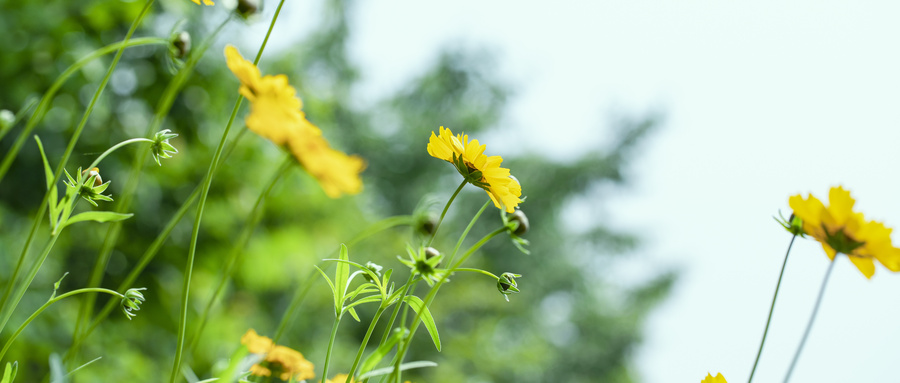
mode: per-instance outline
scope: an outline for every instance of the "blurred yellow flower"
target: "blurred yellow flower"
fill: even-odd
[[[271,376],[274,368],[280,379],[286,381],[292,379],[299,380],[310,379],[314,377],[314,365],[303,357],[301,353],[285,346],[275,345],[270,338],[258,335],[253,329],[249,329],[241,339],[241,343],[246,346],[251,353],[265,354],[264,362],[268,365],[263,367],[261,364],[252,365],[250,370],[251,374],[258,376]]]
[[[210,6],[214,5],[214,2],[210,0],[202,0],[203,5]],[[201,4],[201,0],[190,0],[193,2],[198,5],[200,5]]]
[[[337,374],[331,379],[326,380],[326,383],[344,383],[347,381],[348,375],[346,374]],[[356,383],[355,379],[351,378],[349,383]]]
[[[432,156],[452,163],[468,182],[485,190],[497,208],[504,209],[510,213],[514,212],[516,207],[521,201],[521,187],[517,180],[510,175],[510,170],[500,167],[503,160],[501,156],[489,156],[484,155],[485,145],[480,145],[477,139],[470,141],[467,135],[463,134],[453,135],[451,131],[441,126],[439,136],[432,133],[427,148],[428,153]]]
[[[806,234],[811,236],[821,243],[828,257],[833,260],[837,253],[844,253],[867,278],[871,278],[875,270],[873,259],[876,259],[891,271],[900,271],[900,250],[892,245],[891,236],[892,229],[886,227],[880,222],[866,220],[862,213],[853,212],[854,201],[849,192],[841,187],[832,187],[829,194],[829,205],[827,209],[822,202],[812,195],[805,199],[800,195],[790,196],[789,203],[795,215],[803,221],[803,229]]]
[[[258,335],[254,329],[250,329],[241,337],[241,344],[245,345],[251,353],[261,354],[268,353],[273,348],[274,344],[270,338]]]
[[[727,383],[727,382],[724,377],[721,373],[716,373],[718,374],[714,377],[708,373],[706,378],[701,381],[701,383]]]
[[[240,93],[251,102],[251,113],[246,119],[248,129],[280,146],[285,146],[308,172],[316,178],[329,197],[336,198],[345,193],[356,194],[362,190],[362,182],[359,175],[366,167],[365,161],[359,156],[350,156],[332,148],[322,135],[321,130],[307,120],[301,110],[302,102],[296,95],[295,89],[289,85],[287,77],[283,75],[271,76],[261,76],[259,69],[252,63],[244,59],[235,47],[229,45],[225,49],[227,65],[241,83]]]

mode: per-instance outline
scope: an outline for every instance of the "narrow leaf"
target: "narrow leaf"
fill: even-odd
[[[78,214],[67,219],[63,227],[76,223],[84,221],[94,221],[103,223],[121,221],[134,216],[130,213],[126,214],[107,211],[89,211]]]
[[[348,307],[347,310],[353,318],[354,319],[358,322],[360,322],[360,319],[356,311],[353,307]]]
[[[0,383],[12,383],[17,375],[18,362],[17,361],[10,364],[8,361],[4,371],[2,380],[0,380]]]
[[[340,261],[336,266],[335,277],[336,297],[338,297],[336,304],[336,312],[340,312],[342,308],[342,304],[346,293],[349,276],[349,264]],[[341,244],[340,259],[345,261],[349,260],[348,248],[343,244]]]
[[[400,371],[403,371],[411,369],[427,367],[435,367],[439,365],[435,362],[427,361],[415,361],[411,362],[404,363],[400,365]],[[394,367],[392,366],[371,371],[365,374],[360,375],[359,379],[362,380],[377,376],[385,375],[393,372]]]
[[[58,218],[58,192],[56,187],[53,183],[54,175],[47,158],[41,141],[37,135],[34,135],[35,139],[37,143],[43,162],[45,172],[45,176],[49,193],[48,205],[49,209],[48,208],[50,223],[51,227],[55,225]]]
[[[317,266],[314,266],[325,279],[331,289],[333,293],[334,303],[336,311],[336,315],[337,317],[339,308],[340,304],[339,305],[340,300],[339,300],[337,291],[334,284],[327,275],[324,271]]]
[[[419,297],[410,295],[403,299],[418,315],[421,310],[422,312],[420,316],[422,322],[430,334],[437,350],[441,351],[441,344],[436,326],[430,310],[425,306],[423,301]]]
[[[363,375],[370,371],[379,364],[384,357],[390,352],[405,332],[403,331],[395,331],[386,342],[380,346],[371,354],[365,360],[359,370],[361,374],[360,379],[361,381]]]

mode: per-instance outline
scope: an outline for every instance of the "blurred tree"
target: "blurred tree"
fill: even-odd
[[[313,266],[370,223],[388,215],[409,214],[429,193],[443,203],[461,179],[445,162],[430,158],[424,149],[429,135],[441,125],[479,137],[499,124],[512,89],[499,78],[489,55],[464,49],[446,49],[431,68],[405,85],[398,93],[373,105],[359,105],[356,85],[365,71],[349,60],[347,44],[353,29],[347,18],[353,2],[327,0],[318,28],[297,49],[266,56],[260,66],[264,73],[286,73],[298,89],[309,117],[339,149],[364,156],[368,162],[363,195],[328,200],[311,178],[296,170],[282,182],[267,201],[264,218],[246,251],[243,262],[189,364],[201,377],[232,352],[247,327],[271,336],[297,285],[304,282]],[[634,382],[630,363],[646,313],[666,294],[674,275],[661,275],[642,285],[627,287],[604,267],[637,245],[638,239],[597,221],[574,232],[562,211],[577,201],[602,201],[599,185],[624,183],[623,167],[640,141],[656,127],[657,116],[621,120],[608,148],[562,164],[531,153],[503,161],[520,181],[529,200],[521,205],[531,221],[531,256],[520,253],[507,241],[497,238],[469,261],[496,274],[508,271],[523,274],[519,293],[507,304],[491,281],[474,275],[458,275],[442,290],[433,307],[445,346],[438,354],[423,330],[406,360],[435,360],[441,367],[412,372],[412,381]],[[224,65],[220,47],[213,47],[203,59],[163,125],[182,135],[173,142],[181,152],[161,167],[145,166],[130,218],[107,268],[103,286],[114,289],[205,173],[238,85]],[[10,38],[0,40],[0,108],[17,109],[28,95],[45,91],[58,73],[86,52],[121,39],[142,2],[91,1],[76,3],[53,1],[3,3],[0,21]],[[191,221],[182,222],[135,286],[148,286],[147,300],[135,321],[112,315],[80,349],[79,358],[69,368],[102,355],[104,359],[76,373],[75,381],[159,381],[159,373],[170,368],[175,342],[178,298]],[[202,310],[230,247],[281,154],[266,141],[248,133],[217,173],[203,221],[191,299],[194,310]],[[74,169],[117,141],[143,133],[170,77],[164,48],[158,47],[127,50],[68,167]],[[0,243],[3,271],[14,261],[43,191],[41,164],[32,141],[24,148],[0,191]],[[107,228],[100,225],[75,226],[58,243],[12,323],[14,327],[47,297],[51,283],[68,270],[63,290],[84,286]],[[47,355],[69,348],[78,299],[50,309],[23,334],[8,356],[23,365],[29,382],[47,371]],[[36,132],[44,141],[54,166],[98,81],[111,57],[106,57],[69,80],[54,101],[53,108]],[[318,279],[282,343],[298,349],[321,368],[330,325],[329,297],[323,282]],[[187,1],[158,4],[139,35],[162,35],[187,12],[195,22],[185,25],[197,42],[226,17],[221,7],[198,9]],[[409,231],[395,230],[351,249],[351,259],[375,261],[405,276],[394,256],[401,253]],[[454,205],[435,246],[450,249],[466,223],[485,200],[484,192],[468,186]],[[372,311],[362,309],[363,324],[347,321],[342,325],[332,374],[348,368]],[[108,159],[101,168],[115,196],[127,176],[133,152],[127,150]],[[490,207],[472,233],[476,238],[499,225],[496,209]],[[247,28],[236,21],[225,28],[224,42]],[[5,154],[21,125],[0,142]],[[268,4],[260,23],[269,18],[275,4]]]

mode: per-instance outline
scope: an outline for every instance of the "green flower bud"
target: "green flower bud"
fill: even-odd
[[[381,277],[382,276],[381,271],[383,267],[370,261],[365,264],[366,269],[370,270],[371,271],[379,277]],[[364,278],[368,281],[374,283],[372,276],[367,273],[363,273]]]
[[[128,290],[127,290],[120,302],[120,305],[123,312],[130,321],[136,314],[132,312],[141,310],[139,306],[145,301],[144,295],[139,291],[146,290],[146,288],[133,288]]]
[[[191,37],[189,33],[185,31],[181,31],[181,32],[173,34],[171,40],[171,50],[174,57],[180,59],[184,58],[190,51],[191,47]]]
[[[530,228],[529,221],[527,217],[522,210],[517,210],[509,216],[509,222],[515,222],[518,224],[513,231],[513,234],[517,235],[517,236],[525,234]]]
[[[94,206],[99,206],[95,201],[99,200],[111,202],[113,200],[110,195],[101,194],[108,188],[110,181],[103,183],[99,172],[99,168],[94,168],[82,171],[79,167],[78,180],[74,178],[64,169],[68,181],[63,181],[66,186],[73,189],[78,188],[78,195]]]
[[[503,295],[507,302],[509,301],[508,295],[520,292],[518,288],[515,279],[521,277],[521,275],[508,272],[504,272],[499,278],[497,284],[498,291]]]
[[[246,19],[247,18],[255,14],[259,11],[260,1],[258,0],[238,0],[238,4],[236,10],[240,16]]]
[[[177,136],[179,134],[171,133],[169,129],[166,129],[155,133],[151,147],[151,154],[159,166],[161,166],[160,158],[172,158],[171,154],[178,153],[177,149],[168,142],[168,140]]]

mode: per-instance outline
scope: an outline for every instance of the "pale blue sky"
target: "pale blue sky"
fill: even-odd
[[[656,310],[646,326],[645,340],[633,362],[645,382],[697,382],[709,372],[722,372],[731,383],[746,381],[757,348],[784,251],[790,238],[771,219],[781,209],[788,214],[787,199],[792,194],[812,192],[824,199],[830,186],[841,184],[852,191],[860,210],[892,227],[900,227],[898,180],[900,129],[900,49],[900,4],[891,2],[783,1],[726,2],[718,1],[596,1],[542,2],[461,0],[441,3],[399,0],[359,3],[353,18],[358,27],[350,49],[364,70],[364,94],[371,99],[388,94],[431,62],[443,46],[464,43],[493,51],[504,80],[518,89],[501,126],[520,135],[516,144],[558,158],[602,148],[611,112],[665,111],[666,123],[644,146],[630,170],[632,184],[598,212],[606,219],[645,235],[644,246],[618,271],[623,286],[662,270],[676,268],[683,272],[669,299]],[[873,280],[867,280],[845,259],[839,259],[813,332],[792,382],[884,381],[895,376],[900,344],[900,276],[879,267]],[[795,245],[756,382],[780,381],[805,325],[828,261],[818,244],[805,239]],[[299,36],[315,25],[317,2],[289,2],[275,34]],[[491,148],[504,145],[484,138]]]

